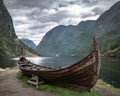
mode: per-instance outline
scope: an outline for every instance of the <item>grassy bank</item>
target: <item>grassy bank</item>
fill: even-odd
[[[60,96],[104,96],[102,95],[97,91],[93,89],[93,90],[90,91],[92,92],[82,92],[82,93],[70,90],[66,89],[67,88],[62,88],[50,85],[46,84],[45,84],[38,86],[38,90],[42,90],[54,93],[59,95]],[[20,76],[20,80],[27,84],[27,80],[30,78],[26,76],[22,76],[21,78]],[[29,86],[36,87],[32,85],[31,85]]]
[[[99,91],[93,90],[90,92],[82,92],[82,93],[74,91],[67,89],[54,86],[45,84],[46,85],[43,85],[39,86],[40,89],[52,92],[58,94],[60,96],[104,96],[102,95],[98,92]]]
[[[1,75],[0,78],[0,85],[4,80],[2,76]]]
[[[117,96],[120,96],[120,89],[118,88],[113,87],[113,86],[108,84],[101,80],[98,80],[98,83],[97,81],[96,86],[101,87],[99,88],[103,88],[111,92]]]

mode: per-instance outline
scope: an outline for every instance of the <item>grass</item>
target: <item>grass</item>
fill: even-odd
[[[4,80],[0,75],[0,82],[1,84]]]
[[[62,88],[50,85],[46,84],[42,85],[40,85],[39,88],[43,90],[44,90],[58,94],[60,96],[102,96],[100,93],[94,90],[93,90],[90,92],[85,92],[79,93],[81,92],[74,91],[64,88]]]
[[[117,96],[120,96],[120,89],[118,88],[116,88],[106,83],[102,80],[98,80],[98,83],[97,81],[96,86],[98,86],[98,87],[106,89],[111,92]]]
[[[85,92],[79,93],[81,92],[74,91],[64,88],[54,86],[46,84],[42,84],[44,85],[39,85],[38,88],[38,90],[41,90],[51,92],[58,95],[59,96],[104,96],[97,91],[93,89],[93,90],[90,91],[92,92]],[[27,84],[27,80],[31,79],[27,76],[23,76],[19,78],[21,79],[20,80],[25,83]],[[35,88],[36,87],[30,84],[29,85]]]

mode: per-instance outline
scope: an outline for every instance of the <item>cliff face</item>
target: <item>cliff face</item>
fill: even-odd
[[[6,36],[14,38],[18,38],[17,37],[15,33],[14,27],[13,26],[13,22],[11,17],[3,3],[3,0],[0,0],[0,35]]]
[[[28,48],[24,46],[25,45],[21,43],[18,39],[15,33],[14,27],[13,26],[13,22],[11,17],[8,11],[4,5],[3,0],[0,0],[0,56],[20,56],[21,54],[21,48],[24,49],[24,55],[32,55],[35,53],[33,52]]]
[[[39,44],[36,49],[37,52],[41,53],[42,56],[55,56],[62,55],[60,56],[69,55],[84,55],[88,53],[91,49],[92,43],[92,39],[94,35],[96,35],[100,48],[102,52],[106,52],[112,48],[113,48],[112,50],[119,50],[119,48],[117,49],[115,47],[116,45],[120,46],[117,42],[119,42],[120,40],[120,5],[120,1],[114,5],[107,11],[102,14],[96,21],[83,21],[78,24],[79,25],[74,26],[70,25],[71,26],[65,26],[61,25],[56,27],[51,30],[44,36],[42,40]]]

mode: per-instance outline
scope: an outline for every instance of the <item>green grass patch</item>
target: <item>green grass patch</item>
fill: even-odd
[[[113,87],[113,86],[106,83],[102,80],[98,80],[96,84],[96,86],[101,87],[99,88],[104,88],[111,92],[117,96],[120,96],[120,89],[118,88]]]
[[[54,86],[47,84],[42,84],[44,85],[39,85],[38,88],[38,90],[41,90],[51,92],[58,95],[59,96],[104,96],[97,91],[93,89],[93,90],[90,91],[92,92],[85,92],[79,93],[81,92],[74,91],[64,88]],[[28,80],[31,78],[27,76],[23,76],[19,78],[20,80],[27,84],[27,80]],[[35,88],[36,87],[30,84],[29,85]]]
[[[98,92],[99,91],[93,90],[90,92],[85,92],[79,93],[81,92],[74,91],[64,88],[54,86],[46,84],[42,85],[41,86],[40,84],[39,89],[45,90],[51,92],[52,92],[59,95],[60,96],[104,96],[102,95]]]
[[[0,76],[0,82],[1,84],[4,80],[3,77]]]

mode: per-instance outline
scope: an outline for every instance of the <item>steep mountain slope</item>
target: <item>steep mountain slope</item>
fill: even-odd
[[[13,25],[12,19],[7,10],[3,3],[3,0],[0,0],[0,35],[1,35],[14,38],[14,39],[18,37],[16,35],[15,32]]]
[[[84,55],[88,53],[91,49],[90,47],[91,45],[93,36],[96,35],[101,51],[101,52],[105,52],[107,53],[111,48],[111,52],[116,49],[118,54],[114,53],[114,55],[120,55],[120,44],[117,42],[120,42],[120,5],[120,1],[115,4],[107,11],[102,14],[96,21],[83,21],[78,24],[79,25],[74,26],[70,25],[71,26],[65,26],[61,25],[56,27],[51,30],[44,36],[42,40],[39,44],[36,49],[37,52],[41,53],[42,56],[55,56],[62,55],[60,56],[69,55]]]
[[[15,31],[13,25],[12,19],[6,8],[3,3],[3,0],[0,0],[0,56],[20,56],[21,54],[21,48],[23,52],[23,48],[24,50],[24,55],[33,55],[34,53],[34,52],[22,44],[18,39],[15,33]]]
[[[99,28],[97,27],[97,30],[94,31],[100,30],[99,31],[98,35],[99,37],[101,33],[102,36],[99,38],[100,46],[103,52],[105,52],[105,55],[114,56],[120,56],[120,42],[119,44],[120,40],[120,1],[118,2],[112,6],[109,10],[102,14],[98,20],[96,22],[96,26],[98,26],[99,26]]]
[[[73,25],[67,26],[65,26],[61,25],[54,28],[47,33],[36,49],[37,50],[39,51],[37,52],[41,52],[42,56],[50,56],[67,55],[71,55],[76,54],[76,55],[85,50],[85,46],[87,45],[84,45],[89,42],[89,38],[92,37],[91,34],[87,35],[88,32],[94,24],[94,21],[85,21],[87,22],[82,22],[76,26],[71,26]],[[81,42],[85,44],[83,45],[81,43]],[[88,25],[90,24],[91,26]],[[86,37],[87,36],[87,39]],[[81,51],[80,50],[81,48]]]
[[[36,47],[35,43],[31,40],[25,38],[21,38],[23,39],[20,39],[25,45],[34,50]]]

